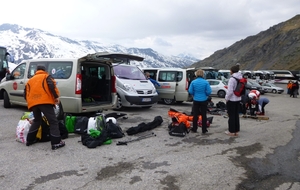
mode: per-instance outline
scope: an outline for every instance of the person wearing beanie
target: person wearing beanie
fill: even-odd
[[[24,93],[24,97],[27,102],[27,106],[29,110],[33,112],[34,118],[32,125],[31,125],[27,136],[27,140],[26,145],[29,146],[37,142],[36,135],[40,126],[42,122],[42,113],[46,118],[49,124],[50,132],[50,138],[52,149],[54,150],[65,146],[65,142],[61,140],[58,118],[57,120],[54,109],[54,106],[60,104],[59,97],[59,91],[57,87],[56,88],[56,83],[52,76],[47,73],[45,66],[37,65],[37,70],[34,76],[28,80],[25,86]]]
[[[238,133],[240,130],[240,124],[239,115],[240,107],[241,97],[236,96],[234,93],[234,89],[235,89],[237,84],[237,80],[235,79],[240,79],[242,78],[242,74],[239,71],[239,65],[236,65],[231,67],[230,72],[231,76],[228,82],[228,87],[227,92],[225,97],[228,115],[228,131],[225,132],[227,135],[236,137],[237,135],[238,137]]]

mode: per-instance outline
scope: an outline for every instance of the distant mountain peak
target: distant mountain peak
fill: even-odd
[[[186,56],[167,56],[159,53],[150,48],[138,48],[132,47],[128,48],[117,44],[109,45],[104,45],[100,42],[87,40],[82,40],[80,41],[52,34],[39,29],[27,28],[14,24],[5,23],[5,24],[0,25],[0,45],[7,47],[9,52],[13,55],[17,63],[21,62],[23,59],[40,58],[44,57],[51,58],[81,57],[89,53],[101,52],[105,51],[139,55],[145,58],[142,63],[136,62],[140,67],[176,67],[183,68],[195,63],[198,59]]]

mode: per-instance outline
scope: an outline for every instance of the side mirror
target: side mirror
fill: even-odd
[[[14,76],[10,74],[7,73],[6,76],[6,81],[11,80],[15,79],[14,78]]]

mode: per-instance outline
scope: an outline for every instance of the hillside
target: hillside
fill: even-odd
[[[266,69],[277,69],[300,70],[300,15],[297,15],[291,19],[269,28],[268,30],[260,32],[256,35],[248,37],[235,43],[229,47],[217,51],[206,59],[196,62],[189,67],[198,67],[209,66],[221,69],[229,69],[233,65],[237,63],[241,63],[241,69],[253,70]]]

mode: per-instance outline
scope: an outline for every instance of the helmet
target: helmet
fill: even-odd
[[[255,93],[251,92],[248,94],[248,97],[251,99],[258,99],[257,95]]]
[[[116,124],[117,122],[115,118],[113,117],[109,117],[107,118],[106,119],[106,123],[108,123],[111,119],[112,123]]]
[[[258,99],[260,96],[260,92],[257,90],[251,90],[249,94],[248,95],[249,98],[252,99]]]

